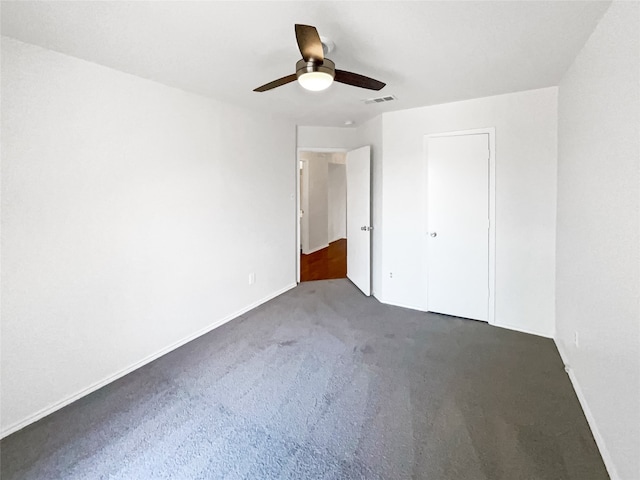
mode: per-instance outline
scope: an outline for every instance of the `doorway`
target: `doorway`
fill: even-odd
[[[354,150],[332,149],[299,149],[298,154],[298,212],[298,245],[297,249],[298,281],[346,277],[368,297],[371,293],[371,146],[364,146]]]
[[[346,152],[340,151],[329,152],[323,151],[299,151],[300,171],[300,281],[308,281],[341,278],[346,278],[347,272],[346,203],[347,199],[346,170]]]
[[[495,180],[494,129],[483,129],[428,136],[426,140],[427,160],[427,223],[428,227],[427,246],[427,305],[429,311],[493,323],[494,314],[495,242]]]

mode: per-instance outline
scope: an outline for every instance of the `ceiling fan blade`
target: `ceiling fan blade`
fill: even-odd
[[[324,61],[324,56],[322,44],[318,33],[315,27],[306,25],[295,24],[295,32],[298,45],[303,58],[306,62],[313,61],[320,64]]]
[[[377,80],[358,74],[341,70],[335,69],[335,76],[334,80],[338,82],[350,85],[372,90],[381,90],[386,84]]]
[[[294,81],[298,78],[296,74],[292,74],[287,76],[286,76],[268,83],[257,88],[252,91],[256,92],[264,92],[289,83]]]

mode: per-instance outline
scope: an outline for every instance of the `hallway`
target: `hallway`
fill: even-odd
[[[308,281],[329,279],[346,278],[347,270],[347,240],[343,238],[330,243],[328,247],[307,255],[300,253],[300,282]]]

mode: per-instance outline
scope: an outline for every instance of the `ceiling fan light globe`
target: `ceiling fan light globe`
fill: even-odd
[[[297,62],[296,67],[296,73],[298,81],[303,88],[310,91],[321,91],[327,89],[333,82],[335,75],[335,63],[328,58],[324,58],[322,62],[310,61],[308,62],[303,59]]]
[[[327,89],[333,82],[333,77],[331,74],[324,72],[316,71],[314,72],[310,72],[304,73],[298,76],[298,81],[303,88],[310,91],[321,91]]]

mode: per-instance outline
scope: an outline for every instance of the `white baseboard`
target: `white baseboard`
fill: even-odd
[[[524,333],[530,334],[547,338],[553,339],[554,337],[553,333],[549,334],[534,330],[512,325],[499,323],[494,323],[493,326],[507,329]]]
[[[320,246],[316,248],[310,249],[309,251],[305,252],[303,251],[302,253],[306,255],[311,254],[328,247],[329,246],[328,242],[327,244]]]
[[[381,303],[392,306],[414,310],[423,312],[427,312],[424,308],[411,305],[403,304],[394,302],[390,302],[378,297],[376,297]]]
[[[582,408],[606,468],[611,480],[622,480],[618,474],[604,440],[599,430],[595,419],[590,409],[585,396],[578,382],[577,378],[561,343],[555,338],[554,342],[565,367],[565,371],[567,372],[577,397]]]
[[[511,330],[543,337],[553,339],[553,334],[547,334],[537,331],[527,329],[511,325],[505,324],[499,324],[495,323],[490,325]],[[419,307],[414,305],[410,305],[387,301],[384,298],[378,297],[374,294],[373,294],[380,302],[387,305],[399,307],[424,312],[429,312],[423,307]]]
[[[108,377],[78,392],[63,400],[41,410],[23,420],[8,427],[0,433],[0,439],[5,437],[31,424],[89,394],[139,368],[201,336],[215,329],[249,311],[297,286],[297,283],[292,283],[241,309],[223,318],[218,320],[204,328],[159,351]]]

